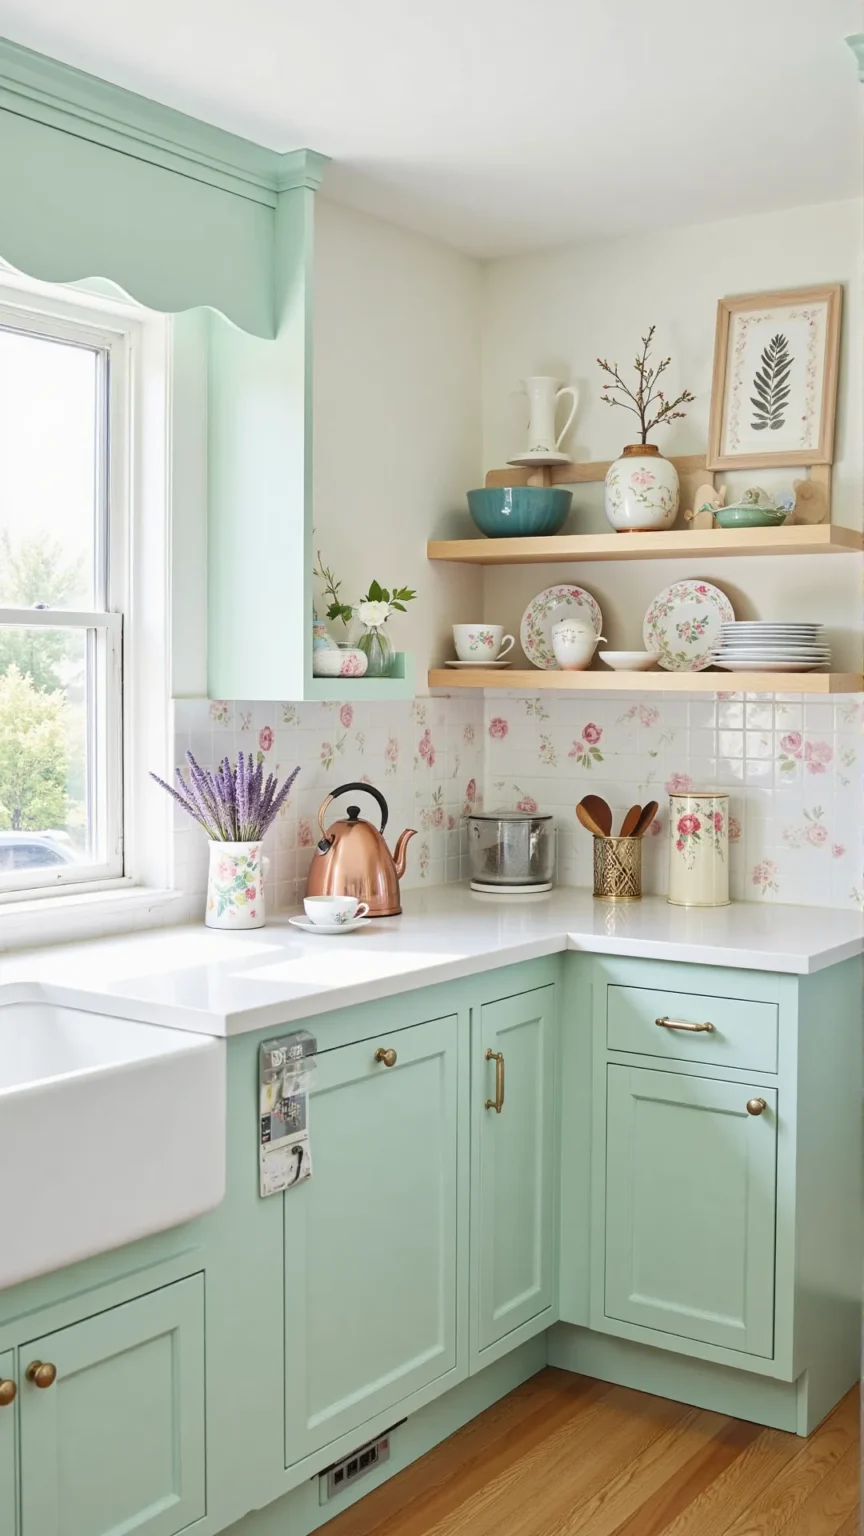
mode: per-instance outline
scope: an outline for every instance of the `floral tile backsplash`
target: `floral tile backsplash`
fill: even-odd
[[[498,693],[488,696],[434,697],[413,702],[270,704],[194,700],[175,703],[177,762],[182,765],[187,748],[207,767],[240,750],[261,754],[268,767],[282,774],[301,764],[297,785],[263,847],[272,862],[266,891],[272,910],[298,903],[318,836],[317,809],[328,792],[342,783],[368,780],[382,791],[390,804],[389,843],[408,825],[419,833],[408,845],[405,888],[456,881],[467,877],[465,817],[480,806],[550,810],[557,818],[559,884],[591,886],[591,838],[575,821],[574,805],[589,790],[608,798],[619,821],[629,806],[657,798],[661,807],[644,849],[644,889],[666,892],[668,793],[713,786],[730,792],[730,870],[732,898],[841,907],[864,905],[864,704],[858,695],[818,701],[794,695],[693,697],[649,695],[647,703],[616,694],[526,696]],[[189,893],[191,917],[202,912],[207,873],[206,838],[177,812],[174,881]],[[332,814],[344,816],[347,799]]]
[[[465,815],[482,800],[484,741],[482,697],[464,699],[432,698],[409,702],[268,704],[220,701],[178,701],[175,705],[176,762],[183,768],[187,748],[202,765],[210,767],[241,750],[261,755],[268,770],[283,776],[299,763],[301,771],[285,808],[264,839],[264,852],[271,861],[265,892],[271,910],[294,906],[301,900],[307,872],[318,838],[317,811],[328,793],[343,783],[369,781],[383,793],[390,809],[386,836],[391,848],[403,827],[415,827],[419,835],[408,843],[404,888],[457,881],[467,876]],[[175,823],[175,883],[190,894],[190,917],[202,913],[207,880],[207,848],[205,836],[178,811]],[[331,819],[344,816],[352,795],[333,805]],[[377,807],[370,798],[360,814],[377,819]]]
[[[558,829],[558,877],[560,884],[591,885],[592,838],[575,822],[574,805],[590,790],[611,803],[617,824],[631,805],[657,799],[661,808],[645,842],[643,889],[662,894],[667,890],[667,806],[670,792],[717,787],[730,793],[730,885],[733,898],[849,908],[864,905],[864,805],[861,786],[864,763],[864,702],[856,695],[818,701],[794,695],[649,696],[648,702],[634,702],[625,695],[592,693],[590,697],[498,695],[485,700],[485,795],[487,804],[553,811]]]

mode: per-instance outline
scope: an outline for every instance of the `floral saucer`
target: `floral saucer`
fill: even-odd
[[[657,653],[660,668],[670,671],[700,671],[712,665],[714,654],[720,649],[723,624],[734,621],[734,611],[726,595],[716,587],[698,580],[687,580],[673,583],[654,598],[645,615],[642,634],[646,649]]]
[[[520,638],[525,655],[534,666],[546,670],[557,670],[559,666],[553,650],[551,631],[555,623],[565,618],[577,616],[592,623],[597,637],[601,638],[603,625],[601,609],[592,595],[578,586],[563,584],[546,589],[535,597],[527,607],[521,621]]]

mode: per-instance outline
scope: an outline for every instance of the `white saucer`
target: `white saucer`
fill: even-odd
[[[573,463],[571,456],[560,453],[540,453],[527,453],[507,461],[509,466],[530,467],[554,466]]]
[[[328,935],[342,935],[369,925],[372,920],[367,917],[361,917],[344,924],[334,924],[314,923],[306,918],[290,917],[288,922],[306,932]]]
[[[477,662],[466,662],[458,660],[447,660],[444,665],[451,668],[472,668],[476,669],[507,668],[512,664],[510,660],[481,661]]]

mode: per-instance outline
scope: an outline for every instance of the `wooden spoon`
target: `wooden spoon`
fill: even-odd
[[[642,809],[638,820],[632,834],[635,837],[642,837],[648,829],[657,814],[658,808],[658,802],[654,801],[649,801]]]
[[[629,809],[624,818],[621,826],[619,836],[624,837],[630,837],[634,834],[634,830],[640,818],[642,807],[636,804]]]
[[[583,805],[580,803],[575,808],[577,819],[594,837],[603,837],[604,833],[589,813],[585,810]]]
[[[610,836],[612,825],[612,811],[607,802],[597,795],[590,794],[582,798],[580,805],[596,825],[599,830],[595,835]]]

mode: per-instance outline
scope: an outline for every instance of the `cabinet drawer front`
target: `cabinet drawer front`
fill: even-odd
[[[199,1274],[24,1345],[19,1351],[21,1435],[22,1536],[159,1536],[172,1536],[205,1514],[204,1375],[204,1285]],[[40,1390],[25,1380],[26,1365],[34,1360],[52,1363],[57,1373],[54,1385]]]
[[[665,1071],[611,1065],[608,1069],[607,1130],[605,1315],[613,1319],[767,1358],[773,1356],[774,1272],[776,1196],[777,1090],[754,1084],[732,1083]],[[748,1099],[763,1103],[762,1113],[748,1113]]]
[[[458,1018],[450,1016],[335,1050],[319,1057],[310,1105],[311,1180],[284,1195],[286,1286],[286,1465],[291,1465],[438,1379],[456,1366]],[[391,1066],[376,1058],[377,1050],[394,1052]]]
[[[607,986],[607,1044],[610,1049],[720,1066],[775,1073],[777,1069],[778,1005],[706,995],[614,985]],[[711,1029],[688,1029],[675,1026],[711,1024]],[[669,1024],[657,1024],[664,1018]]]

